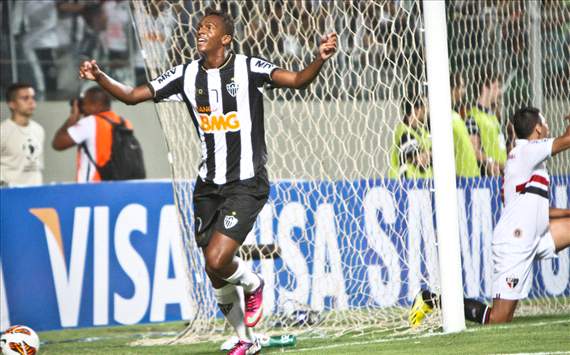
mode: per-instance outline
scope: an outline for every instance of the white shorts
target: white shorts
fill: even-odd
[[[518,300],[526,298],[529,294],[533,279],[532,268],[534,259],[543,259],[556,258],[555,247],[551,233],[549,231],[535,240],[526,248],[522,248],[514,242],[508,243],[493,244],[493,275],[492,294],[494,298],[509,300]]]

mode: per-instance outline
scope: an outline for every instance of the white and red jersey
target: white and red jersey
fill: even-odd
[[[514,147],[509,154],[505,167],[504,183],[503,187],[504,191],[504,200],[505,208],[509,208],[512,202],[525,197],[526,194],[534,194],[549,199],[549,184],[550,178],[546,166],[546,161],[551,155],[553,139],[531,140],[517,139]]]

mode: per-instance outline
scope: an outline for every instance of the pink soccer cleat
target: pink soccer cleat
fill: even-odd
[[[254,327],[260,320],[262,316],[263,310],[263,293],[264,281],[260,277],[260,284],[258,288],[254,290],[251,294],[245,294],[245,311],[244,322],[247,327]]]
[[[254,343],[243,340],[239,340],[234,346],[227,354],[230,355],[250,355],[259,354],[261,349],[261,346],[258,341]]]

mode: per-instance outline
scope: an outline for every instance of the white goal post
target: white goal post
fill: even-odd
[[[465,320],[463,310],[463,287],[460,246],[457,205],[456,174],[452,127],[450,82],[441,78],[450,78],[447,42],[447,35],[444,0],[438,1],[423,0],[425,31],[426,59],[430,113],[435,119],[431,119],[431,129],[435,198],[435,206],[436,222],[438,226],[437,235],[441,285],[441,296],[443,327],[445,332],[458,332],[465,329]]]

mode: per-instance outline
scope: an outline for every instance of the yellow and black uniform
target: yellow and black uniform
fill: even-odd
[[[400,123],[396,128],[394,135],[393,145],[391,149],[391,164],[389,172],[389,178],[430,178],[433,176],[431,164],[427,167],[417,166],[413,163],[413,157],[427,151],[428,153],[431,149],[431,143],[429,131],[423,127],[413,128],[404,123]]]
[[[487,157],[500,164],[504,165],[507,159],[506,141],[498,117],[490,110],[478,105],[469,111],[466,123],[468,130],[471,135],[476,134],[480,137],[482,151]],[[481,165],[481,174],[486,174],[484,169]],[[476,132],[472,129],[475,127],[477,128]]]
[[[470,133],[465,122],[457,112],[452,111],[452,124],[454,144],[456,175],[462,177],[475,177],[480,176],[480,171],[473,145],[470,138]],[[473,132],[478,129],[475,124],[475,127],[471,127],[471,131]]]

